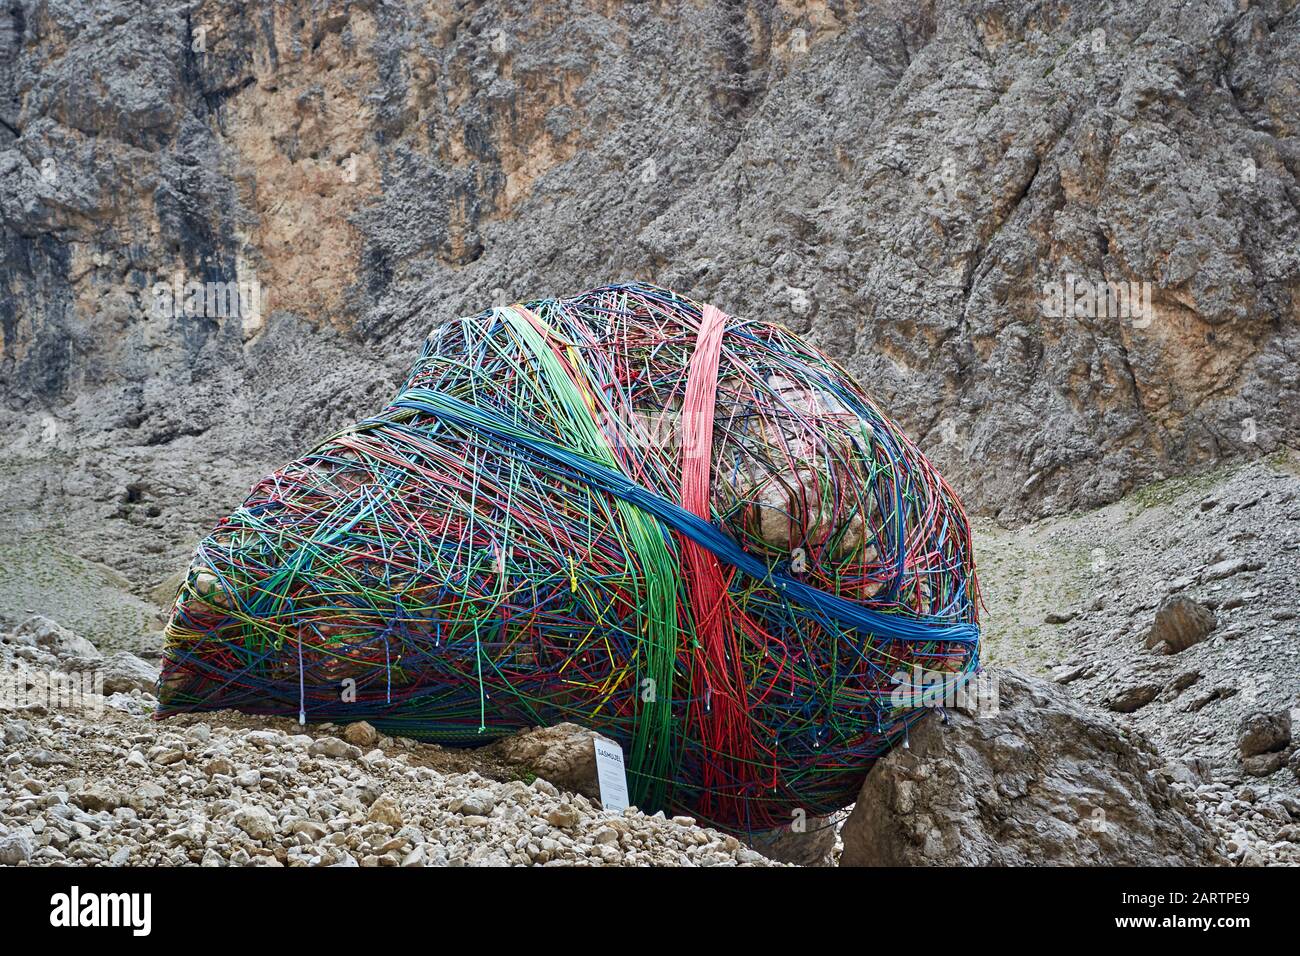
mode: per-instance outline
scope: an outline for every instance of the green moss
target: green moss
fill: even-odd
[[[1242,467],[1241,462],[1217,466],[1195,474],[1175,477],[1152,483],[1136,490],[1123,500],[1140,510],[1146,510],[1153,507],[1169,504],[1186,494],[1198,491],[1206,491],[1222,482]]]
[[[0,535],[0,613],[20,621],[31,613],[45,614],[96,644],[101,650],[138,649],[153,639],[145,636],[156,632],[161,624],[159,608],[133,595],[125,578],[111,569],[73,554],[53,543],[51,533],[37,535]]]

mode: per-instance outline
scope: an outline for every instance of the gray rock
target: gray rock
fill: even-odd
[[[451,804],[452,811],[465,815],[490,816],[496,804],[496,798],[492,791],[485,789],[476,789],[466,794]]]
[[[575,724],[564,722],[551,727],[539,728],[513,735],[495,743],[491,748],[502,760],[523,772],[529,772],[561,789],[596,799],[599,795],[594,744],[596,734]]]
[[[1161,690],[1161,685],[1153,681],[1141,681],[1134,683],[1120,686],[1109,695],[1105,701],[1106,707],[1114,712],[1126,714],[1133,712],[1155,700]]]
[[[792,827],[752,834],[745,838],[750,847],[770,860],[801,866],[824,867],[833,865],[833,853],[836,842],[837,828],[832,817],[812,817]]]
[[[1205,759],[1193,757],[1180,759],[1172,762],[1170,766],[1174,779],[1188,787],[1199,787],[1211,782],[1213,774],[1211,765]]]
[[[1272,752],[1243,757],[1241,764],[1243,772],[1249,776],[1262,777],[1269,776],[1281,769],[1286,761],[1285,754],[1278,752]]]
[[[275,820],[265,808],[258,806],[243,806],[238,809],[232,818],[232,823],[247,834],[251,839],[261,842],[268,842],[273,839],[276,833],[276,827]]]
[[[1059,666],[1051,672],[1051,680],[1056,683],[1064,685],[1079,679],[1087,675],[1090,667],[1086,664]]]
[[[80,808],[91,812],[112,811],[123,805],[124,801],[123,795],[114,788],[101,784],[71,795],[69,802]]]
[[[286,745],[288,737],[280,732],[257,730],[246,734],[243,739],[250,744],[267,749],[275,749]]]
[[[207,777],[211,777],[220,775],[229,776],[233,776],[236,772],[233,763],[228,759],[224,757],[218,756],[206,762],[203,766],[203,771]]]
[[[47,767],[54,766],[75,766],[75,761],[65,753],[56,753],[44,748],[38,748],[25,754],[26,761],[35,766]]]
[[[931,714],[912,728],[909,748],[898,748],[876,763],[841,834],[844,845],[841,865],[1200,865],[1217,862],[1216,841],[1208,823],[1165,777],[1162,759],[1143,737],[1084,709],[1054,685],[1003,670],[995,672],[999,683],[999,712],[978,718],[951,712],[946,722]]]
[[[39,614],[22,621],[16,632],[20,636],[27,636],[33,639],[36,645],[46,649],[59,658],[81,657],[86,658],[97,658],[101,655],[95,645],[52,620]]]
[[[1280,750],[1286,747],[1291,739],[1292,724],[1289,708],[1272,713],[1256,713],[1249,716],[1241,723],[1238,731],[1237,744],[1240,754],[1245,758]]]
[[[405,868],[423,867],[427,865],[427,852],[425,844],[420,844],[411,850],[403,857],[400,865]]]
[[[1146,648],[1154,648],[1163,643],[1167,645],[1169,653],[1178,653],[1206,639],[1218,624],[1213,611],[1196,601],[1184,596],[1175,596],[1166,599],[1157,610],[1153,624],[1146,639]]]
[[[326,828],[321,824],[315,821],[304,819],[299,819],[290,824],[288,831],[294,834],[304,834],[311,842],[316,842],[324,838],[327,832]]]
[[[552,826],[563,829],[569,829],[575,827],[581,819],[581,814],[570,804],[564,803],[545,814],[545,820]]]
[[[262,777],[261,773],[255,769],[250,769],[236,773],[234,780],[237,785],[245,789],[251,789],[256,787],[260,784]]]
[[[403,824],[403,818],[397,802],[390,795],[383,795],[374,800],[367,813],[367,819],[372,822],[381,823],[394,829],[400,829]]]
[[[163,805],[167,797],[166,791],[160,786],[152,782],[145,782],[134,788],[126,797],[126,804],[141,815],[146,815]]]
[[[149,693],[154,692],[159,676],[159,667],[125,651],[118,651],[106,657],[98,658],[74,657],[64,662],[63,667],[67,671],[80,672],[90,671],[102,676],[104,694],[122,693],[127,694],[134,690]]]
[[[1252,565],[1247,560],[1239,558],[1231,558],[1219,562],[1206,568],[1201,576],[1202,581],[1210,582],[1229,578],[1250,569]]]
[[[325,756],[340,759],[358,759],[361,755],[359,748],[355,747],[336,737],[326,736],[314,740],[308,747],[308,753],[313,756]]]
[[[33,851],[30,839],[23,831],[0,835],[0,865],[14,866],[30,861]]]

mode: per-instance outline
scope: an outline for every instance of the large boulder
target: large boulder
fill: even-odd
[[[1238,748],[1242,758],[1246,759],[1282,750],[1290,743],[1292,734],[1292,722],[1289,708],[1272,713],[1255,713],[1248,716],[1241,723],[1238,733]]]
[[[1153,624],[1147,636],[1145,644],[1148,649],[1162,649],[1168,653],[1178,653],[1206,639],[1217,626],[1217,619],[1214,611],[1196,601],[1182,595],[1176,595],[1166,599],[1157,610]]]
[[[594,744],[597,734],[572,723],[565,722],[549,727],[540,727],[513,735],[496,742],[492,748],[500,759],[522,772],[528,772],[549,782],[562,790],[578,793],[593,799],[599,799],[599,791]]]
[[[874,766],[843,829],[842,865],[1198,865],[1219,862],[1217,840],[1207,822],[1172,784],[1173,774],[1146,738],[1104,716],[1092,714],[1051,684],[1005,670],[989,675],[998,681],[998,712],[978,715],[954,712],[927,715],[912,728],[908,747],[896,748]]]
[[[26,635],[34,639],[36,645],[45,649],[60,659],[75,657],[86,658],[98,658],[100,653],[94,644],[69,630],[50,618],[40,615],[34,615],[21,623],[15,632],[20,636]]]
[[[152,694],[155,690],[159,675],[159,667],[125,651],[118,651],[107,657],[75,657],[64,660],[60,665],[63,670],[71,672],[95,671],[103,676],[103,693],[107,695],[115,693],[129,693],[134,690]]]

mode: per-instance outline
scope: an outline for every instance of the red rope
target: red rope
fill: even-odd
[[[693,716],[717,761],[705,765],[704,793],[708,806],[706,812],[736,812],[742,809],[734,794],[727,794],[718,784],[752,777],[757,767],[755,741],[746,703],[747,695],[736,633],[763,634],[756,621],[738,630],[734,620],[744,615],[735,605],[729,590],[729,577],[713,554],[689,538],[682,536],[684,576],[694,614],[698,646],[692,674],[697,711]],[[710,304],[704,306],[683,398],[681,432],[682,457],[680,489],[682,507],[709,521],[710,515],[714,424],[721,346],[729,316]]]

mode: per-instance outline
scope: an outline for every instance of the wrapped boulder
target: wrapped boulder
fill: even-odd
[[[734,831],[765,830],[833,812],[853,801],[873,760],[891,747],[925,703],[912,690],[925,673],[927,692],[950,690],[978,667],[978,600],[969,527],[957,497],[922,454],[834,362],[775,323],[735,318],[660,288],[635,283],[498,308],[436,326],[400,393],[384,410],[347,428],[257,484],[245,502],[200,543],[167,626],[159,714],[225,708],[318,721],[368,721],[382,731],[452,745],[480,745],[526,728],[572,721],[623,744],[633,801],[644,809],[685,813]]]

